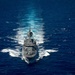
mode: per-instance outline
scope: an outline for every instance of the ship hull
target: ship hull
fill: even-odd
[[[24,44],[22,50],[22,56],[23,60],[25,60],[25,62],[29,63],[28,64],[36,62],[36,61],[38,57],[38,47],[36,43],[36,40],[32,38],[33,33],[31,31],[30,29],[27,35],[29,36],[24,40]]]
[[[31,58],[25,57],[24,55],[23,59],[27,64],[31,64],[37,62],[38,54],[37,55]]]
[[[36,53],[33,57],[29,57],[25,55],[25,48],[23,46],[22,53],[22,57],[24,61],[28,64],[31,64],[37,62],[38,56],[39,58],[38,50],[36,47],[37,51],[36,49]]]

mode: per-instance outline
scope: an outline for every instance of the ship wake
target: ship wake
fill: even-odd
[[[4,49],[0,52],[5,53],[10,53],[8,54],[12,57],[17,57],[22,59],[22,52],[18,49],[10,49],[6,48],[8,49]],[[50,53],[57,52],[57,50],[50,49],[46,50],[42,49],[44,50],[39,50],[39,57],[35,60],[38,60],[43,59],[41,58],[46,57],[50,55]]]
[[[46,57],[50,55],[51,53],[56,52],[59,50],[51,49],[45,49],[43,46],[44,43],[46,39],[44,37],[45,34],[44,29],[44,23],[42,18],[39,18],[36,16],[34,11],[33,10],[30,14],[26,14],[29,16],[25,16],[22,18],[21,19],[18,24],[20,24],[19,28],[15,29],[12,30],[15,31],[16,31],[16,35],[12,37],[7,37],[14,40],[13,42],[17,41],[16,42],[20,45],[18,48],[16,46],[15,49],[7,48],[8,49],[4,49],[0,52],[6,53],[10,53],[8,54],[13,57],[18,57],[22,59],[22,47],[24,43],[24,41],[27,35],[27,33],[29,30],[30,27],[33,33],[33,38],[35,39],[39,49],[38,53],[39,51],[39,55],[38,59],[35,60],[39,60],[43,58],[44,57]]]
[[[39,57],[36,59],[37,61],[43,58],[44,57],[50,56],[51,53],[56,52],[59,50],[51,49],[44,49],[44,47],[42,46],[45,41],[44,42],[45,38],[44,40],[44,34],[43,27],[37,26],[35,29],[32,25],[33,28],[32,31],[34,35],[34,39],[35,39],[39,49],[38,54],[39,52]],[[15,49],[7,48],[8,49],[4,49],[0,52],[5,53],[9,53],[9,55],[13,57],[17,57],[22,59],[22,49],[21,51],[22,47],[23,43],[24,45],[24,40],[27,34],[28,28],[30,27],[26,28],[28,27],[24,28],[25,27],[16,29],[14,30],[17,30],[17,35],[16,33],[15,37],[10,37],[12,39],[13,38],[15,42],[16,41],[19,42],[17,43],[21,45],[21,46],[17,48],[16,46]],[[36,34],[37,34],[37,35],[36,36]]]

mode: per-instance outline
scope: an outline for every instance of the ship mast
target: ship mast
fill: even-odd
[[[30,27],[28,34],[28,37],[30,40],[33,35],[32,31],[31,33],[31,29]]]

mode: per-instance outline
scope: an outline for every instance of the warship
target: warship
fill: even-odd
[[[36,41],[37,40],[33,39],[33,32],[32,34],[31,29],[29,29],[29,33],[28,31],[27,36],[25,40],[24,39],[24,44],[22,50],[22,56],[23,60],[29,64],[32,63],[36,62],[36,60],[38,57],[38,47],[36,43]]]

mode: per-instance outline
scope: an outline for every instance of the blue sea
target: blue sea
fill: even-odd
[[[75,75],[75,0],[0,0],[0,75]],[[28,31],[29,29],[30,27],[33,33],[33,36],[37,43],[39,49],[38,51],[39,55],[38,60],[36,63],[28,65],[23,59],[22,61],[22,54],[21,56],[22,51],[22,47]]]

